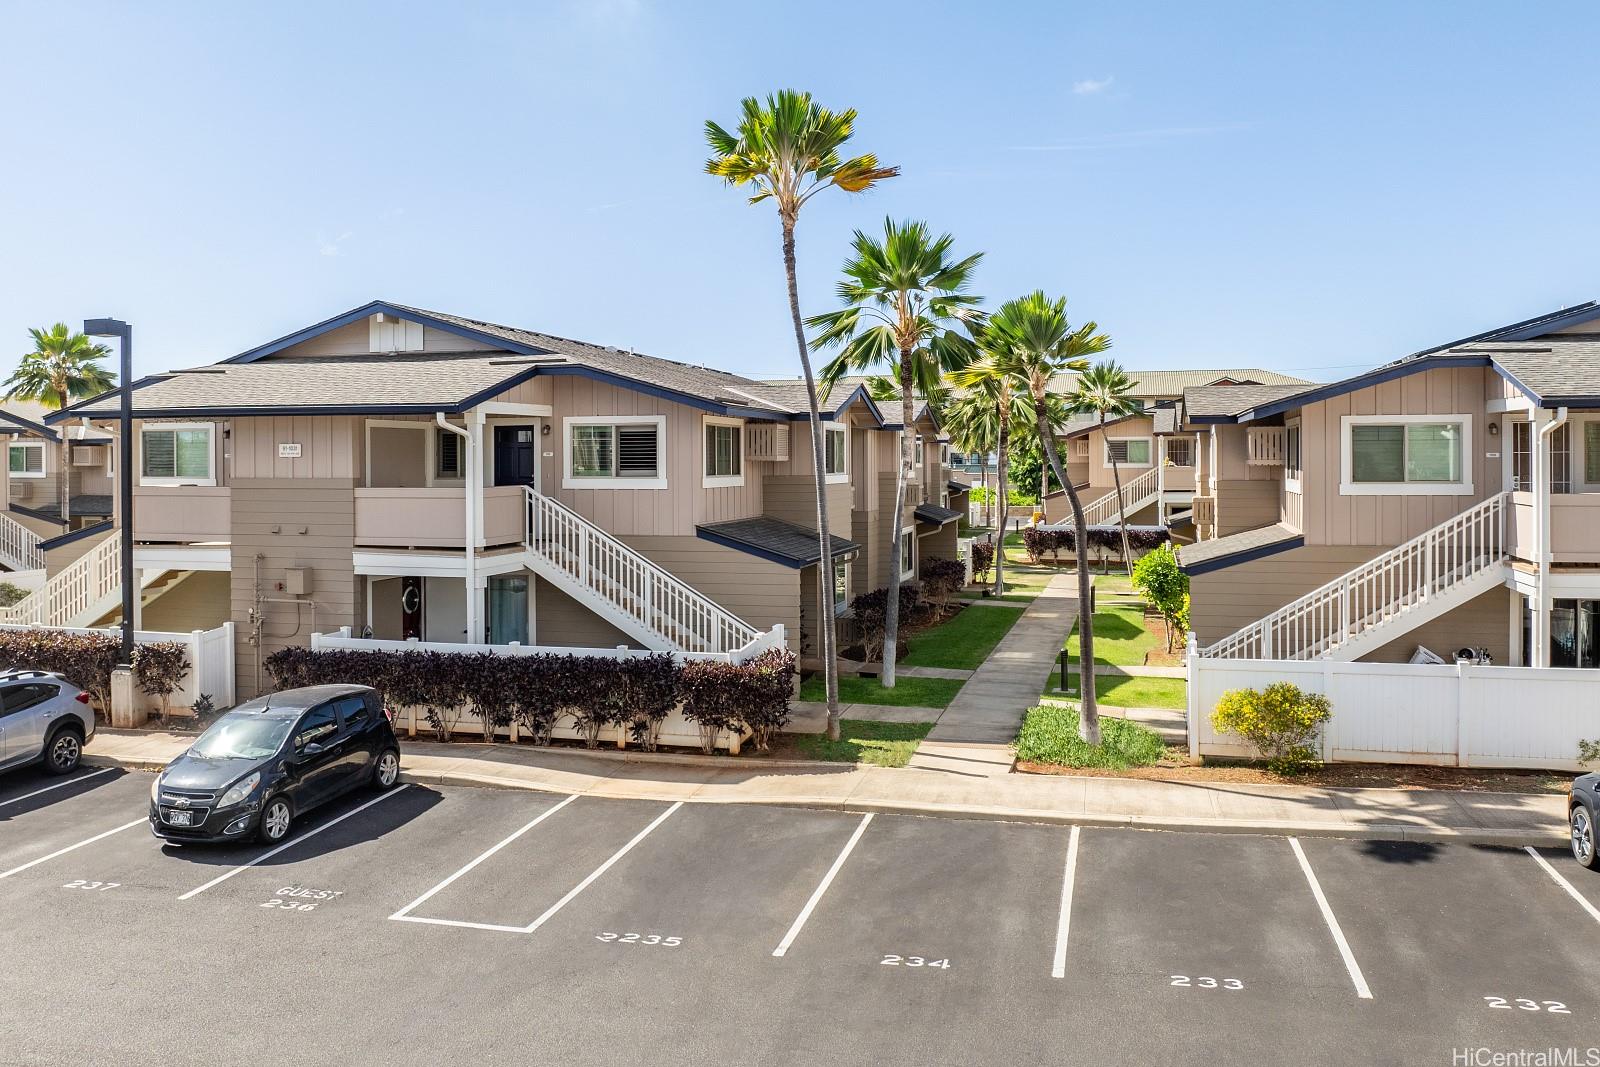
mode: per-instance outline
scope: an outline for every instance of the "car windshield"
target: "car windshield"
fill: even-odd
[[[257,715],[230,715],[221,719],[206,731],[191,748],[191,753],[197,757],[221,759],[238,758],[260,759],[272,755],[279,749],[291,726],[289,719],[268,718]]]

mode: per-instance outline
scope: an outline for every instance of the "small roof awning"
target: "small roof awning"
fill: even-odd
[[[697,537],[795,569],[816,565],[821,559],[820,539],[815,531],[799,525],[766,516],[696,526]],[[835,559],[853,557],[860,549],[861,545],[833,534],[830,538],[830,550]]]
[[[969,492],[972,488],[971,484],[962,482],[951,478],[947,483],[947,488],[954,493],[960,493]]]
[[[1180,547],[1178,551],[1180,569],[1192,576],[1207,573],[1300,547],[1305,543],[1304,535],[1291,527],[1280,523]]]
[[[913,513],[916,520],[920,522],[942,527],[960,518],[960,512],[952,509],[931,504],[924,504],[916,507]]]

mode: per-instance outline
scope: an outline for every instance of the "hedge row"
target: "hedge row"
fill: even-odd
[[[719,732],[750,727],[758,751],[767,751],[774,734],[788,721],[796,658],[787,650],[772,650],[743,664],[696,660],[681,664],[665,653],[627,659],[547,653],[524,656],[426,651],[326,650],[292,647],[275,652],[264,661],[278,689],[330,683],[365,684],[379,690],[387,704],[423,712],[441,740],[448,740],[458,710],[468,710],[486,725],[485,735],[516,722],[538,744],[548,744],[560,720],[569,718],[591,748],[597,747],[604,726],[625,727],[634,743],[654,752],[663,720],[676,706],[699,728],[702,750],[711,753]]]
[[[1060,561],[1063,553],[1076,553],[1075,529],[1049,529],[1036,526],[1023,528],[1023,543],[1032,564],[1040,563],[1048,556],[1056,562]],[[1086,545],[1103,555],[1120,556],[1122,550],[1121,533],[1117,526],[1092,526],[1087,529]],[[1130,551],[1137,555],[1149,551],[1170,540],[1170,532],[1164,528],[1150,527],[1130,527],[1127,532]]]
[[[103,710],[110,707],[111,677],[120,653],[120,638],[104,633],[78,633],[40,628],[34,629],[0,630],[0,669],[34,669],[59,673],[89,694]],[[181,686],[191,667],[185,645],[175,642],[136,644],[133,663],[136,683],[143,692],[161,699],[163,720],[170,698]]]

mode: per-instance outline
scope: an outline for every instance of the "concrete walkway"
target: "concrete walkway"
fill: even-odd
[[[748,757],[644,756],[486,744],[405,742],[402,761],[403,779],[423,784],[492,787],[600,797],[705,803],[744,803],[988,819],[1213,832],[1318,835],[1380,839],[1560,846],[1565,840],[1565,796],[1426,790],[1348,789],[1016,774],[990,775],[974,769],[893,769]],[[105,729],[98,732],[85,751],[85,764],[157,771],[193,743],[193,736]]]
[[[1034,600],[941,715],[910,761],[910,768],[962,776],[1007,776],[1014,758],[1010,747],[1026,711],[1037,704],[1076,615],[1075,577],[1057,574]]]

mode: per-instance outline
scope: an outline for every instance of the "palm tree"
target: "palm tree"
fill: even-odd
[[[1086,743],[1100,744],[1100,729],[1093,668],[1094,659],[1091,602],[1091,578],[1087,567],[1085,522],[1081,500],[1062,467],[1055,440],[1048,387],[1052,377],[1064,371],[1087,371],[1090,357],[1108,349],[1112,341],[1092,321],[1074,330],[1066,317],[1064,297],[1051,299],[1041,290],[1005,303],[989,320],[987,329],[996,335],[990,343],[991,350],[1003,353],[1002,364],[1023,382],[1033,407],[1035,426],[1051,473],[1067,494],[1074,520],[1080,640],[1079,675],[1082,694],[1080,705],[1080,731]]]
[[[743,99],[737,137],[708,119],[704,134],[714,154],[704,170],[736,187],[753,186],[752,204],[771,199],[777,207],[792,324],[808,396],[820,549],[818,590],[822,635],[828,738],[840,738],[835,619],[832,607],[832,557],[825,487],[823,433],[817,394],[799,305],[794,232],[801,208],[815,195],[830,187],[858,194],[899,173],[898,167],[880,167],[875,156],[868,154],[842,160],[839,153],[854,131],[855,109],[835,113],[817,104],[808,93],[783,89],[762,102],[754,97]]]
[[[1026,395],[1017,389],[1017,379],[1005,367],[1003,356],[991,353],[961,369],[950,373],[949,379],[954,386],[963,391],[960,398],[960,411],[972,410],[971,418],[979,423],[985,436],[983,448],[993,447],[997,453],[997,495],[1003,508],[1009,503],[1007,473],[1014,426],[1025,431],[1033,411]],[[1003,563],[1005,531],[1002,524],[995,552],[993,591],[997,597],[1004,593]],[[986,335],[980,332],[979,347],[984,348]]]
[[[1073,412],[1097,415],[1103,440],[1109,421],[1136,414],[1142,410],[1142,404],[1130,395],[1135,383],[1118,363],[1109,360],[1100,362],[1080,374],[1073,392],[1067,399],[1067,405]],[[1108,448],[1114,476],[1121,541],[1125,564],[1131,577],[1132,566],[1119,465],[1115,452]]]
[[[969,387],[963,391],[955,393],[946,401],[941,418],[954,448],[969,456],[976,455],[980,464],[980,484],[987,485],[987,457],[998,448],[998,407],[993,398],[977,388]],[[986,492],[985,512],[992,506],[992,494]]]
[[[839,347],[842,351],[822,369],[824,393],[844,375],[879,366],[894,368],[899,387],[902,413],[901,458],[892,519],[882,678],[883,688],[894,688],[898,633],[901,523],[906,487],[914,468],[915,396],[932,394],[939,386],[942,373],[969,363],[975,353],[970,339],[951,328],[974,317],[978,298],[964,292],[981,252],[956,261],[950,254],[953,238],[947,233],[934,239],[925,223],[917,221],[898,223],[886,218],[882,241],[857,230],[854,235],[852,256],[845,262],[837,291],[844,308],[807,319],[805,324],[820,331],[811,342],[814,349]]]
[[[64,323],[57,323],[48,330],[30,328],[34,348],[23,355],[17,368],[3,384],[4,399],[36,402],[49,409],[58,410],[78,399],[103,393],[115,387],[116,374],[98,362],[109,355],[109,348],[80,333],[72,333]],[[60,517],[64,522],[70,518],[70,444],[64,432],[60,437],[59,490]]]

